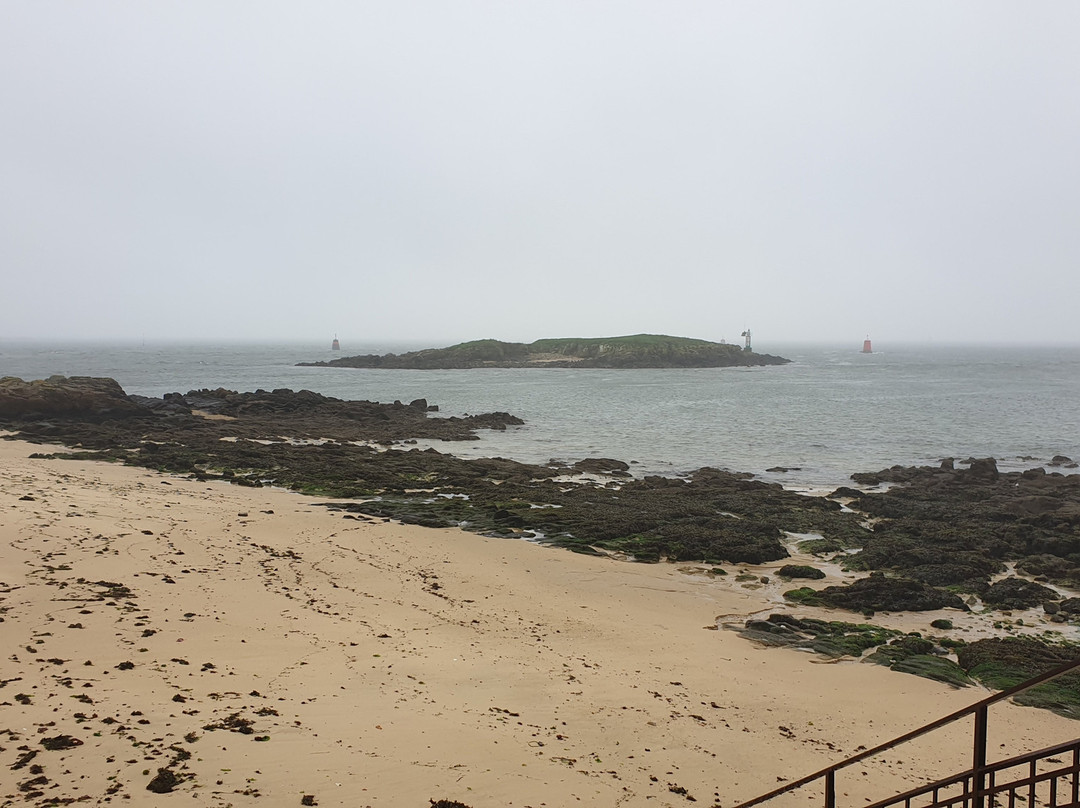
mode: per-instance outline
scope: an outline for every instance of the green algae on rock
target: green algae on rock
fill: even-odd
[[[884,611],[926,611],[944,608],[955,608],[965,611],[970,610],[958,595],[909,578],[889,577],[880,572],[875,572],[846,586],[832,586],[819,590],[805,587],[784,593],[785,599],[811,606],[821,606],[865,612]]]

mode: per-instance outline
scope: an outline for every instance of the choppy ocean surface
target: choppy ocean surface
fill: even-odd
[[[675,474],[707,465],[754,473],[799,489],[842,485],[852,472],[877,470],[894,464],[937,463],[942,457],[996,457],[1002,469],[1033,467],[1061,454],[1080,460],[1080,347],[879,346],[879,352],[863,355],[859,345],[758,345],[758,350],[791,358],[792,365],[758,368],[645,370],[506,369],[457,371],[422,371],[297,368],[294,363],[351,354],[409,350],[423,346],[363,345],[332,354],[326,345],[193,344],[189,345],[58,345],[0,342],[0,376],[43,378],[53,374],[112,376],[130,393],[150,395],[218,387],[244,391],[281,388],[306,389],[341,398],[386,401],[426,398],[445,416],[502,410],[522,417],[527,424],[501,432],[482,432],[480,441],[435,446],[464,457],[503,456],[533,463],[601,456],[631,461],[635,473]],[[765,471],[777,466],[799,469],[784,473]]]

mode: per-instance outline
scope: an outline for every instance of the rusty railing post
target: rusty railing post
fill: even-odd
[[[975,717],[973,747],[973,808],[985,808],[985,773],[982,769],[986,766],[987,742],[987,729],[988,707],[984,703],[975,710]]]
[[[824,802],[825,808],[835,808],[835,770],[828,770],[825,775],[825,798]]]

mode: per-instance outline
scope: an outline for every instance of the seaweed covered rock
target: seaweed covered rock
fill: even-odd
[[[899,631],[865,623],[859,624],[794,617],[786,614],[774,613],[763,619],[751,619],[738,631],[742,637],[763,645],[811,650],[832,658],[845,656],[860,657],[868,650],[875,649],[865,660],[889,667],[894,670],[940,681],[955,687],[970,686],[971,680],[956,663],[944,657],[945,650],[936,645],[934,641],[915,634],[903,634]]]
[[[960,586],[967,591],[978,591],[985,587],[989,578],[1005,569],[1005,562],[973,547],[967,537],[961,535],[962,530],[952,529],[948,532],[935,533],[936,524],[930,523],[918,524],[918,519],[902,518],[892,520],[876,525],[874,532],[861,551],[845,560],[849,569],[864,570],[889,570],[934,586]]]
[[[856,624],[838,621],[827,621],[811,618],[797,618],[783,613],[773,613],[765,619],[749,619],[739,632],[741,636],[765,645],[804,648],[835,658],[843,656],[860,657],[864,651],[881,645],[900,635],[900,631],[867,624]]]
[[[896,659],[889,666],[892,671],[911,674],[946,683],[955,688],[970,686],[973,682],[956,663],[951,660],[938,656],[923,654],[917,654]]]
[[[1019,578],[1011,577],[994,583],[982,593],[982,598],[985,603],[999,609],[1027,609],[1036,607],[1047,601],[1052,601],[1061,598],[1056,591],[1041,584]]]
[[[421,437],[470,439],[480,424],[490,429],[518,421],[500,413],[466,418],[427,418],[428,406],[341,401],[306,391],[273,390],[248,393],[205,389],[169,398],[169,408],[143,408],[145,417],[105,423],[84,419],[19,422],[19,438],[35,442],[63,442],[82,446],[82,451],[54,456],[117,460],[158,470],[254,486],[270,484],[320,496],[369,499],[366,503],[348,503],[349,510],[426,526],[459,526],[480,533],[502,536],[542,536],[543,541],[583,552],[611,551],[644,562],[664,560],[758,563],[785,558],[784,532],[814,532],[844,544],[860,544],[868,534],[857,514],[841,512],[838,503],[785,491],[781,486],[751,479],[752,475],[702,468],[687,479],[650,477],[617,485],[554,481],[570,471],[563,465],[531,465],[501,458],[462,459],[432,450],[377,450],[366,442],[386,444]],[[581,466],[626,475],[622,461],[594,458]]]
[[[1007,689],[1033,677],[1070,662],[1080,661],[1080,647],[1053,645],[1033,637],[1010,637],[979,640],[960,648],[957,653],[959,665],[966,673],[986,686],[998,690]],[[1014,696],[1016,703],[1048,709],[1065,717],[1080,718],[1080,673],[1068,673]]]
[[[1016,564],[1017,572],[1036,577],[1055,583],[1080,589],[1080,565],[1073,560],[1047,554],[1040,554],[1022,558]]]
[[[782,566],[777,572],[777,575],[782,578],[793,579],[801,579],[820,580],[826,577],[823,571],[815,567],[807,565],[801,565],[790,564]]]
[[[805,604],[865,612],[884,611],[925,611],[946,608],[969,610],[960,597],[954,594],[911,579],[888,577],[876,571],[869,576],[844,586],[830,586],[818,591],[806,588],[785,593],[785,598]]]
[[[1002,474],[992,459],[967,460],[967,468],[949,466],[895,467],[870,474],[854,474],[852,478],[864,485],[893,484],[886,491],[843,491],[854,496],[850,506],[876,520],[871,538],[847,563],[853,569],[888,570],[937,586],[957,586],[963,590],[982,594],[992,577],[1005,570],[1007,561],[1022,561],[1017,570],[1066,584],[1080,577],[1080,476],[1046,472],[1040,468]]]

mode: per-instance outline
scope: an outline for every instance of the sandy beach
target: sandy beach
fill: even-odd
[[[987,690],[958,689],[857,661],[827,663],[811,654],[760,648],[717,626],[772,606],[770,590],[746,588],[686,565],[634,564],[452,530],[424,529],[334,512],[291,492],[204,482],[106,463],[29,459],[40,446],[0,440],[0,631],[6,649],[0,664],[0,805],[122,802],[144,804],[383,806],[426,808],[431,800],[455,800],[472,807],[588,805],[624,807],[735,804],[984,697]],[[837,791],[856,805],[952,772],[970,763],[970,724],[965,723],[841,773]],[[1044,711],[1001,704],[990,715],[991,759],[1073,738],[1078,725]],[[170,794],[146,788],[161,767],[182,778]],[[924,629],[937,614],[889,615],[889,625]],[[777,805],[818,805],[821,793],[812,787],[773,802]]]

